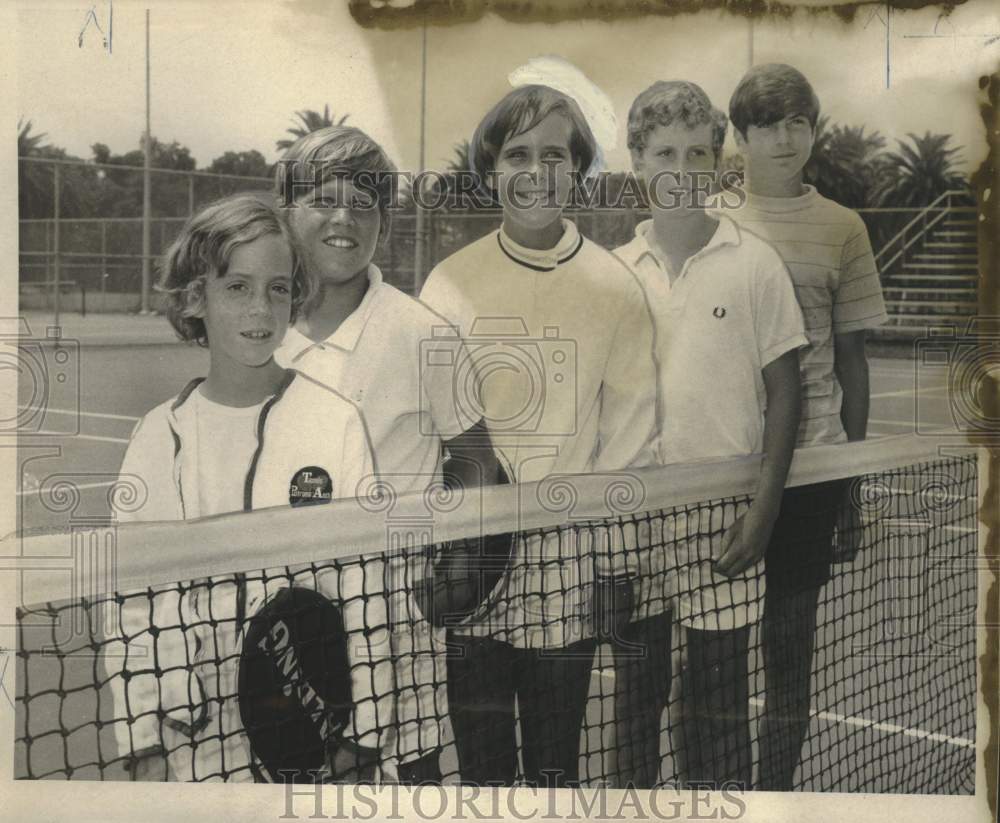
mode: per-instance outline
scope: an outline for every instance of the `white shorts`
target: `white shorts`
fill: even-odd
[[[756,623],[762,614],[765,585],[763,560],[734,579],[712,572],[712,562],[719,559],[725,531],[750,508],[746,502],[727,502],[706,508],[694,508],[658,515],[640,524],[638,546],[626,552],[626,569],[635,578],[633,619],[645,619],[672,609],[677,620],[685,627],[708,631],[725,631]]]

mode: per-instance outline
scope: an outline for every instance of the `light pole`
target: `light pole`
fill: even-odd
[[[418,296],[422,285],[426,249],[425,247],[426,223],[424,211],[417,198],[415,205],[415,233],[414,276],[413,280],[414,296]],[[415,178],[419,184],[420,177],[425,165],[426,90],[427,42],[427,28],[425,19],[422,28],[421,102],[420,111],[420,130],[418,172]]]
[[[143,141],[144,164],[143,169],[142,251],[142,270],[140,314],[148,314],[150,310],[150,292],[151,270],[150,260],[151,250],[151,155],[152,151],[150,123],[150,13],[148,8],[145,13],[146,33],[146,90],[145,131]]]

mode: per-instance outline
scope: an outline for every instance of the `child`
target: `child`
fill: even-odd
[[[165,256],[161,285],[168,298],[168,318],[180,337],[210,348],[208,377],[192,380],[180,394],[146,414],[133,432],[120,471],[145,483],[145,505],[123,514],[121,520],[180,520],[281,505],[326,502],[335,497],[351,497],[372,470],[371,452],[361,418],[351,403],[309,378],[280,367],[272,357],[290,321],[310,294],[311,283],[301,270],[268,195],[239,194],[210,205],[189,220]],[[134,777],[148,778],[165,759],[170,780],[221,780],[282,779],[273,773],[263,774],[242,723],[236,671],[247,619],[297,590],[310,587],[329,600],[348,633],[353,716],[319,743],[317,769],[335,778],[370,776],[386,729],[392,725],[392,666],[358,651],[357,638],[386,624],[382,576],[375,564],[287,571],[267,581],[242,575],[149,591],[125,598],[120,612],[124,660],[106,658],[115,709],[115,729],[120,748],[134,761]],[[205,546],[208,551],[226,551],[225,546]]]
[[[751,776],[747,670],[749,627],[755,621],[761,573],[759,565],[773,526],[790,462],[799,411],[797,349],[806,343],[800,313],[785,267],[772,248],[722,215],[704,209],[710,181],[717,172],[727,121],[697,85],[684,81],[656,82],[633,101],[628,117],[628,143],[635,171],[647,181],[653,218],[638,225],[633,241],[615,251],[639,277],[651,303],[656,329],[660,398],[660,464],[765,453],[754,502],[730,523],[718,549],[708,535],[688,538],[680,522],[666,524],[664,556],[659,559],[685,635],[687,662],[682,678],[682,719],[674,746],[683,779],[721,786],[731,780],[749,789]],[[669,691],[670,613],[648,603],[645,618],[631,627],[628,638],[647,647],[647,656],[626,658],[616,649],[618,731],[624,779],[645,787],[655,784],[658,770],[660,717]],[[695,523],[689,531],[708,531],[708,523]]]
[[[820,195],[814,188],[803,184],[803,170],[811,152],[820,103],[804,75],[786,64],[755,66],[744,76],[729,101],[736,142],[745,159],[748,196],[745,206],[733,214],[738,223],[771,243],[786,261],[804,317],[809,344],[800,354],[802,417],[796,440],[798,447],[865,439],[868,416],[869,384],[865,332],[887,321],[880,284],[865,225],[856,213]],[[766,558],[767,589],[763,628],[766,698],[760,733],[760,789],[790,790],[809,720],[811,667],[819,590],[829,578],[835,521],[841,516],[840,539],[855,546],[860,536],[855,508],[846,500],[845,484],[828,483],[787,490],[782,501],[780,514]]]
[[[652,462],[655,419],[655,371],[652,358],[652,328],[644,298],[630,272],[608,252],[581,236],[573,223],[561,217],[576,177],[587,172],[595,156],[595,139],[577,104],[568,96],[543,85],[525,85],[510,92],[486,115],[474,133],[471,150],[475,172],[492,187],[503,208],[502,227],[445,259],[431,272],[420,298],[453,322],[470,347],[483,380],[468,401],[480,404],[501,459],[515,482],[532,482],[555,473],[616,471]],[[588,693],[593,651],[592,587],[595,561],[579,542],[553,533],[519,541],[512,567],[485,611],[449,633],[448,682],[450,708],[463,782],[480,785],[493,780],[511,785],[516,778],[515,698],[519,720],[525,780],[532,784],[563,785],[577,781],[579,739]]]
[[[373,259],[378,243],[388,238],[396,169],[377,143],[355,127],[335,126],[315,131],[293,143],[278,166],[275,196],[290,207],[280,209],[310,276],[318,282],[318,294],[290,331],[277,354],[278,361],[338,390],[359,406],[371,437],[378,481],[391,487],[393,495],[423,491],[442,476],[442,446],[450,458],[444,469],[450,482],[470,487],[496,482],[497,467],[485,428],[455,397],[455,372],[442,364],[442,356],[457,364],[462,357],[460,340],[434,335],[447,322],[422,304],[384,281]],[[406,567],[416,554],[396,558],[391,606],[397,685],[397,770],[401,783],[440,782],[439,750],[442,744],[441,719],[447,714],[443,634],[435,634],[409,596],[415,580]]]

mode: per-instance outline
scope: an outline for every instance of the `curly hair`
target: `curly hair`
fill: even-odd
[[[712,125],[712,145],[716,160],[720,156],[725,137],[728,122],[725,114],[713,107],[707,95],[699,85],[686,81],[658,81],[637,96],[629,110],[627,127],[628,133],[628,147],[633,155],[641,155],[645,149],[647,136],[657,125],[669,126],[677,120],[690,128],[705,124]]]
[[[264,192],[252,192],[233,195],[211,203],[189,219],[162,258],[158,290],[166,295],[168,320],[182,340],[197,342],[201,346],[209,346],[204,320],[194,315],[200,306],[190,298],[199,293],[208,276],[225,276],[233,252],[237,247],[267,235],[276,234],[287,240],[293,256],[292,297],[292,321],[317,288],[298,261],[291,240],[273,204],[273,196]]]

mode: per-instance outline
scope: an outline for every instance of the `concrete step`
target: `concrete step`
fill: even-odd
[[[978,256],[978,250],[975,242],[960,242],[948,240],[946,241],[928,241],[923,244],[924,249],[932,249],[939,250],[943,253],[956,253],[973,255]]]
[[[929,330],[928,326],[912,325],[883,325],[869,332],[869,339],[888,341],[893,340],[912,340],[921,339],[927,337]]]
[[[883,292],[884,296],[888,297],[897,293],[905,293],[909,295],[933,295],[942,297],[945,299],[950,296],[955,298],[972,297],[976,296],[978,289],[972,286],[966,287],[913,287],[893,285],[888,285],[883,287]]]
[[[903,265],[900,273],[911,274],[929,274],[933,273],[954,274],[963,274],[967,276],[978,276],[978,265],[965,262],[941,263],[919,262],[908,262]]]
[[[959,314],[973,314],[979,305],[976,301],[955,301],[903,299],[899,300],[885,300],[886,308],[890,314],[911,313],[920,313],[929,308],[932,313],[941,312],[946,313],[951,312]]]
[[[978,264],[978,252],[932,251],[930,252],[917,253],[912,256],[912,261],[916,263],[920,263],[924,261],[935,262],[971,263]],[[930,244],[925,244],[926,249]]]
[[[938,283],[943,286],[952,287],[976,287],[978,280],[978,276],[971,273],[953,273],[947,272],[927,273],[898,272],[884,275],[882,279],[883,288],[900,287],[911,284],[918,285],[925,285],[929,283]]]
[[[969,315],[959,315],[952,313],[935,314],[931,313],[908,313],[904,314],[890,314],[888,324],[889,326],[954,325],[962,326],[968,323]]]

